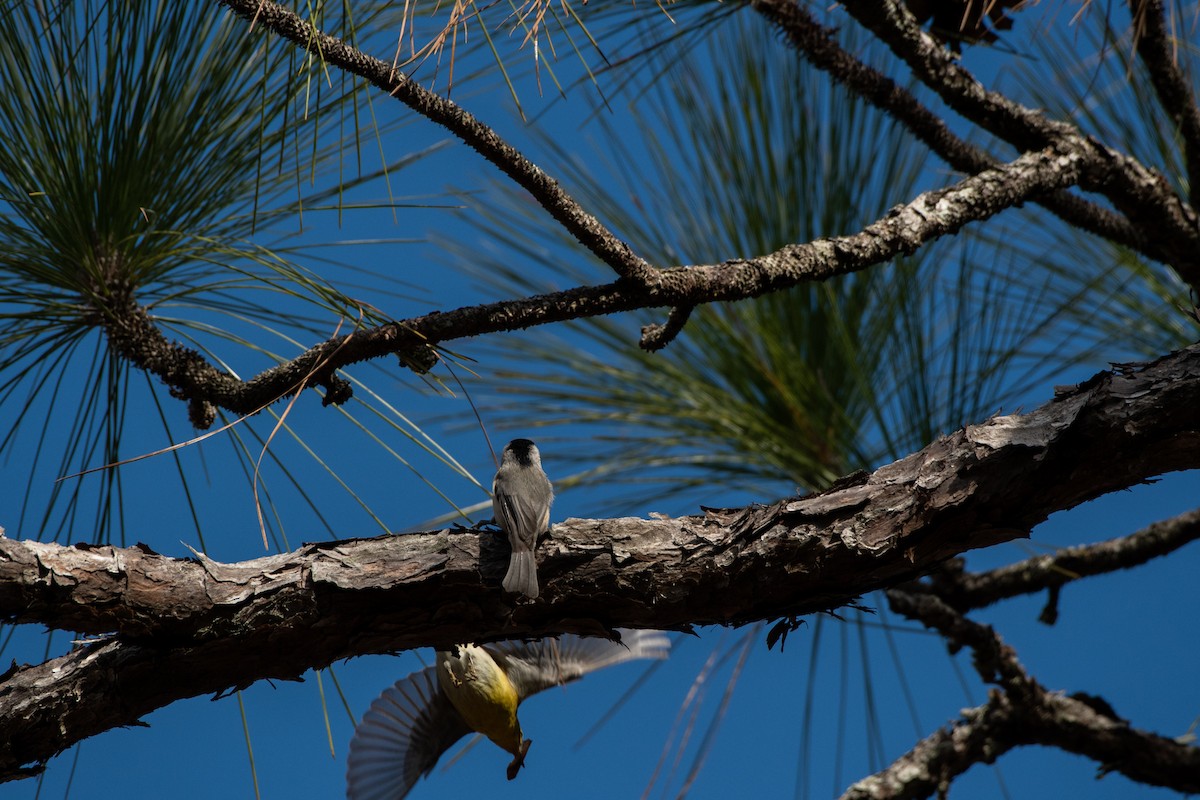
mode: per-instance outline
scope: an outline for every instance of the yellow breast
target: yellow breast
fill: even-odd
[[[470,727],[486,736],[503,749],[515,755],[521,753],[522,733],[517,717],[518,693],[507,675],[484,649],[473,645],[458,646],[457,652],[441,651],[437,653],[437,678],[442,690]]]

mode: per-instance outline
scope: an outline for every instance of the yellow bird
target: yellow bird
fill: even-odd
[[[452,651],[437,651],[435,664],[398,681],[373,702],[356,729],[350,744],[347,774],[347,797],[351,800],[401,800],[420,778],[429,774],[442,754],[463,736],[474,731],[483,734],[514,757],[506,773],[511,781],[522,766],[531,741],[525,738],[517,717],[517,706],[531,695],[550,687],[567,683],[597,669],[635,659],[664,659],[669,653],[670,642],[661,631],[619,630],[621,641],[569,635],[533,642],[504,642],[482,645],[460,645]]]

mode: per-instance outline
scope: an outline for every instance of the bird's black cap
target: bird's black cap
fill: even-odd
[[[532,453],[535,448],[535,443],[531,440],[523,438],[518,438],[509,442],[505,449],[512,452],[517,461],[523,465],[530,465],[532,462]]]

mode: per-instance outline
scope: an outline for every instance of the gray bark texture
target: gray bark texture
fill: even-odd
[[[14,666],[0,680],[0,777],[13,777],[91,734],[137,721],[153,709],[185,697],[240,688],[262,678],[296,679],[305,671],[353,655],[568,632],[596,634],[619,626],[684,630],[699,624],[740,624],[837,608],[872,590],[907,583],[967,550],[1022,537],[1051,513],[1173,470],[1200,467],[1200,346],[1145,364],[1098,374],[1028,414],[1001,416],[959,430],[872,474],[853,475],[824,493],[738,509],[707,509],[699,515],[673,519],[567,520],[554,526],[536,550],[545,590],[539,602],[512,605],[498,588],[509,553],[501,535],[490,530],[456,529],[307,545],[293,552],[234,564],[161,556],[144,547],[66,546],[0,538],[0,612],[6,620],[107,636],[39,666]]]

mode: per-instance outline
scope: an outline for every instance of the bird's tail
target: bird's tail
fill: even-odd
[[[514,551],[511,556],[508,570],[503,582],[503,588],[509,592],[522,594],[532,599],[539,596],[539,588],[537,578],[536,565],[533,552],[528,550],[520,552]]]

